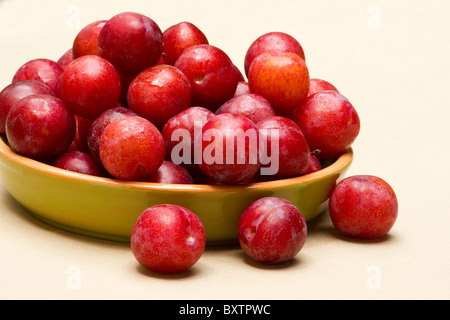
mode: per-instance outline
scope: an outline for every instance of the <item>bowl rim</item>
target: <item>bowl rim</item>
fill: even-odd
[[[334,161],[329,165],[318,171],[301,176],[283,179],[255,182],[243,185],[220,185],[198,184],[170,184],[150,182],[132,181],[128,181],[105,177],[101,177],[69,171],[24,156],[17,153],[5,142],[6,137],[2,136],[0,140],[0,155],[14,162],[43,174],[60,178],[70,179],[81,182],[119,188],[149,190],[187,192],[198,191],[211,193],[218,192],[242,192],[246,190],[269,189],[276,189],[300,184],[304,184],[323,179],[328,176],[339,172],[351,164],[353,157],[353,149],[350,147]]]

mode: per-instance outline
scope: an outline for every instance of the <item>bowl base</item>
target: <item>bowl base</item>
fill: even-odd
[[[102,233],[85,230],[71,226],[59,223],[41,216],[27,209],[27,211],[30,215],[40,221],[50,226],[73,234],[100,240],[105,240],[124,243],[130,243],[130,237]]]
[[[41,216],[29,210],[25,209],[29,215],[42,222],[50,226],[58,229],[64,231],[68,232],[72,234],[90,238],[99,240],[103,240],[116,242],[123,243],[130,243],[130,236],[119,236],[111,234],[100,233],[81,229],[59,223]],[[206,241],[206,247],[217,247],[234,246],[239,245],[239,241],[236,239],[231,239],[227,240],[212,240]]]

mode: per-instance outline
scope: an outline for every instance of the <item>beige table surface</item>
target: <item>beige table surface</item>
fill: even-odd
[[[336,235],[326,212],[310,223],[308,239],[303,249],[291,263],[273,267],[263,267],[252,263],[238,247],[207,249],[199,261],[190,271],[174,276],[154,275],[139,267],[127,245],[87,238],[53,228],[34,219],[0,186],[0,298],[5,299],[450,299],[450,253],[449,249],[450,207],[449,169],[450,69],[450,24],[448,20],[450,1],[387,0],[251,1],[242,0],[216,1],[126,1],[44,0],[38,1],[0,0],[0,87],[5,87],[21,64],[35,58],[48,58],[56,60],[70,47],[75,36],[81,27],[95,20],[106,19],[122,11],[135,11],[148,15],[163,29],[186,19],[202,29],[211,43],[223,49],[242,70],[245,52],[252,41],[261,34],[271,31],[282,31],[292,34],[302,43],[311,76],[331,81],[353,104],[359,113],[362,124],[360,135],[354,145],[355,159],[347,174],[375,174],[387,180],[396,190],[400,206],[398,219],[387,240],[372,243],[345,240]]]

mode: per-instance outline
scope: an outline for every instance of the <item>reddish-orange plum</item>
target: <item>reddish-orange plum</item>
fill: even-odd
[[[99,56],[93,55],[85,55],[76,59],[66,67],[61,76],[59,94],[66,106],[72,113],[89,118],[94,118],[98,116],[106,110],[116,106],[121,94],[121,87],[119,74],[111,63]]]
[[[219,183],[226,184],[239,184],[250,180],[258,171],[260,167],[259,148],[259,131],[257,126],[252,121],[245,117],[228,113],[222,113],[213,117],[203,126],[201,135],[197,138],[200,146],[201,146],[202,158],[198,165],[203,173]]]
[[[117,106],[119,107],[112,108],[105,111],[96,118],[92,123],[88,131],[87,136],[87,145],[90,153],[93,158],[97,163],[101,163],[99,151],[100,143],[101,136],[106,127],[114,120],[128,116],[137,116],[134,112],[122,106]]]
[[[175,63],[175,67],[181,70],[188,78],[192,88],[192,105],[204,107],[214,111],[229,99],[233,97],[237,87],[238,79],[238,74],[233,63],[227,54],[219,48],[206,44],[201,45],[197,45],[187,48],[180,56]]]
[[[398,212],[398,201],[395,193],[392,187],[384,180],[378,177],[370,175],[354,175],[346,178],[340,181],[332,190],[329,201],[329,207],[330,217],[335,228],[343,235],[349,237],[365,239],[377,239],[387,234],[393,227],[397,218]]]
[[[22,80],[20,81],[13,82],[6,86],[0,93],[0,134],[5,134],[5,130],[6,118],[10,110],[18,101],[27,96],[37,94],[43,94],[54,95],[53,91],[49,87],[43,83],[39,81],[33,80]]]
[[[234,97],[229,100],[216,110],[215,114],[230,113],[247,117],[255,123],[257,123],[267,118],[275,116],[275,112],[268,101],[262,96],[258,94],[252,93],[248,93],[246,94],[242,94]]]
[[[177,24],[173,25],[168,28],[163,32],[164,42],[164,62],[170,65],[174,65],[176,61],[183,51],[187,48],[195,45],[204,44],[208,44],[208,40],[204,33],[196,26],[190,22],[184,21]]]
[[[286,52],[292,52],[299,55],[305,61],[305,56],[304,51],[300,43],[292,36],[283,32],[269,32],[258,37],[250,46],[247,51],[245,56],[244,61],[245,74],[247,75],[251,64],[256,57],[260,54],[266,52],[273,52],[277,53]]]
[[[101,136],[99,150],[101,161],[107,172],[117,179],[123,180],[146,181],[155,173],[162,164],[164,160],[165,152],[164,140],[158,129],[148,120],[139,116],[129,116],[112,121],[103,132]]]
[[[309,89],[309,71],[304,61],[299,55],[290,52],[280,53],[267,52],[259,55],[254,59],[250,67],[248,77],[248,82],[250,91],[261,95],[268,100],[277,115],[289,117],[292,113],[295,110],[302,104],[306,97]]]
[[[308,168],[310,160],[310,151],[309,146],[299,126],[292,120],[288,118],[279,116],[274,116],[261,121],[257,123],[262,139],[267,147],[267,153],[271,158],[271,162],[278,162],[278,170],[272,174],[272,178],[288,178],[302,175]],[[274,165],[274,163],[262,164],[263,167],[269,167]]]
[[[319,150],[316,155],[319,160],[329,159],[340,155],[346,151],[352,144],[358,136],[360,128],[360,119],[355,109],[348,99],[338,92],[331,90],[325,90],[317,93],[309,97],[296,112],[293,119],[300,127],[307,140],[311,150]]]
[[[138,218],[132,231],[130,242],[131,250],[135,258],[142,266],[151,271],[159,273],[170,274],[178,273],[186,270],[194,266],[201,257],[204,251],[206,243],[206,237],[204,228],[200,220],[195,213],[190,210],[180,206],[171,204],[163,204],[153,206],[145,210]]]
[[[64,69],[56,62],[52,60],[48,59],[34,59],[29,61],[24,64],[18,69],[14,75],[12,80],[13,82],[23,80],[36,80],[41,82],[45,84],[54,92],[55,92],[56,85]]]
[[[81,29],[76,36],[74,40],[72,48],[73,50],[73,56],[75,59],[84,55],[99,55],[98,42],[98,37],[100,32],[102,28],[106,22],[106,20],[95,21],[90,23]]]
[[[127,101],[129,109],[152,122],[157,127],[161,130],[165,123],[172,117],[184,110],[190,107],[192,96],[191,86],[189,81],[185,75],[178,69],[173,66],[163,64],[148,68],[137,75],[128,87]]]
[[[153,20],[145,15],[133,12],[122,12],[112,17],[105,23],[98,36],[98,45],[100,56],[111,62],[120,73],[136,74],[147,68],[156,64],[162,55],[163,49],[163,35],[157,23]]]
[[[194,180],[189,171],[180,165],[175,164],[169,161],[164,161],[162,165],[157,169],[156,173],[149,178],[148,182],[160,183],[169,184],[193,184]]]
[[[257,200],[250,205],[243,213],[240,218],[238,225],[238,239],[241,247],[248,256],[261,263],[268,264],[278,264],[292,259],[302,250],[307,238],[307,225],[303,216],[296,206],[287,200],[275,197],[265,197]]]
[[[308,97],[318,92],[328,90],[333,90],[337,92],[339,92],[335,86],[329,82],[325,80],[321,79],[313,78],[311,80],[310,78],[310,83],[309,90],[307,96]]]
[[[28,96],[22,99],[11,108],[6,119],[6,137],[13,150],[24,156],[41,161],[45,161],[50,160],[64,153],[70,146],[74,138],[76,131],[76,122],[74,117],[65,107],[62,101],[53,95],[38,94]]]
[[[99,167],[92,157],[88,153],[77,150],[72,151],[68,151],[59,156],[52,164],[54,166],[66,170],[79,173],[96,176],[103,176],[103,172],[101,167]]]

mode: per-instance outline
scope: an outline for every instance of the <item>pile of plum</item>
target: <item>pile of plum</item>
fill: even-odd
[[[211,44],[203,32],[191,22],[181,22],[162,31],[155,21],[140,13],[122,12],[107,20],[96,21],[87,25],[77,34],[72,47],[56,61],[40,58],[26,62],[15,73],[11,83],[0,92],[0,133],[14,151],[24,156],[70,171],[121,180],[161,183],[240,185],[256,182],[301,176],[321,169],[323,161],[333,159],[347,151],[359,134],[360,120],[354,106],[332,84],[322,79],[310,78],[304,51],[298,40],[284,32],[271,32],[262,35],[250,44],[245,54],[244,73],[235,65],[225,51]],[[152,270],[174,272],[186,269],[198,259],[204,247],[201,222],[194,223],[196,216],[184,208],[163,205],[147,210],[145,216],[150,216],[156,229],[151,231],[148,223],[137,223],[131,241],[133,251],[140,262]],[[245,214],[238,233],[242,247],[258,261],[272,263],[289,260],[299,252],[306,238],[306,224],[300,212],[285,200],[269,198],[252,206],[253,215]],[[149,251],[145,243],[170,234],[170,227],[161,225],[168,219],[155,218],[154,213],[172,215],[172,220],[177,220],[178,235],[190,230],[191,234],[178,239],[184,249],[179,252],[161,253],[164,246]],[[342,198],[354,202],[356,190],[351,196],[339,192],[340,201],[329,201],[338,208],[345,207]],[[264,214],[269,220],[275,209],[281,221],[256,225]],[[392,222],[376,236],[386,233],[393,223],[392,214],[387,214]],[[266,238],[276,228],[278,239]],[[372,226],[381,223],[379,216],[371,222]],[[164,261],[157,268],[152,263]],[[292,231],[288,237],[284,227]],[[330,207],[330,213],[340,211]],[[344,229],[349,229],[349,223],[344,223]],[[356,220],[368,220],[359,216]]]
[[[256,181],[294,177],[320,169],[320,161],[339,156],[353,143],[359,133],[360,120],[352,104],[328,81],[310,78],[302,45],[293,37],[283,32],[272,32],[262,35],[251,44],[245,55],[245,77],[224,51],[210,44],[202,31],[192,23],[182,22],[172,26],[163,32],[152,19],[139,13],[125,12],[108,19],[90,23],[78,33],[71,48],[57,61],[38,58],[25,63],[16,72],[11,83],[0,93],[0,130],[15,151],[25,156],[76,172],[127,180],[172,183],[242,184]],[[107,125],[119,118],[128,118],[117,121],[106,130]]]

